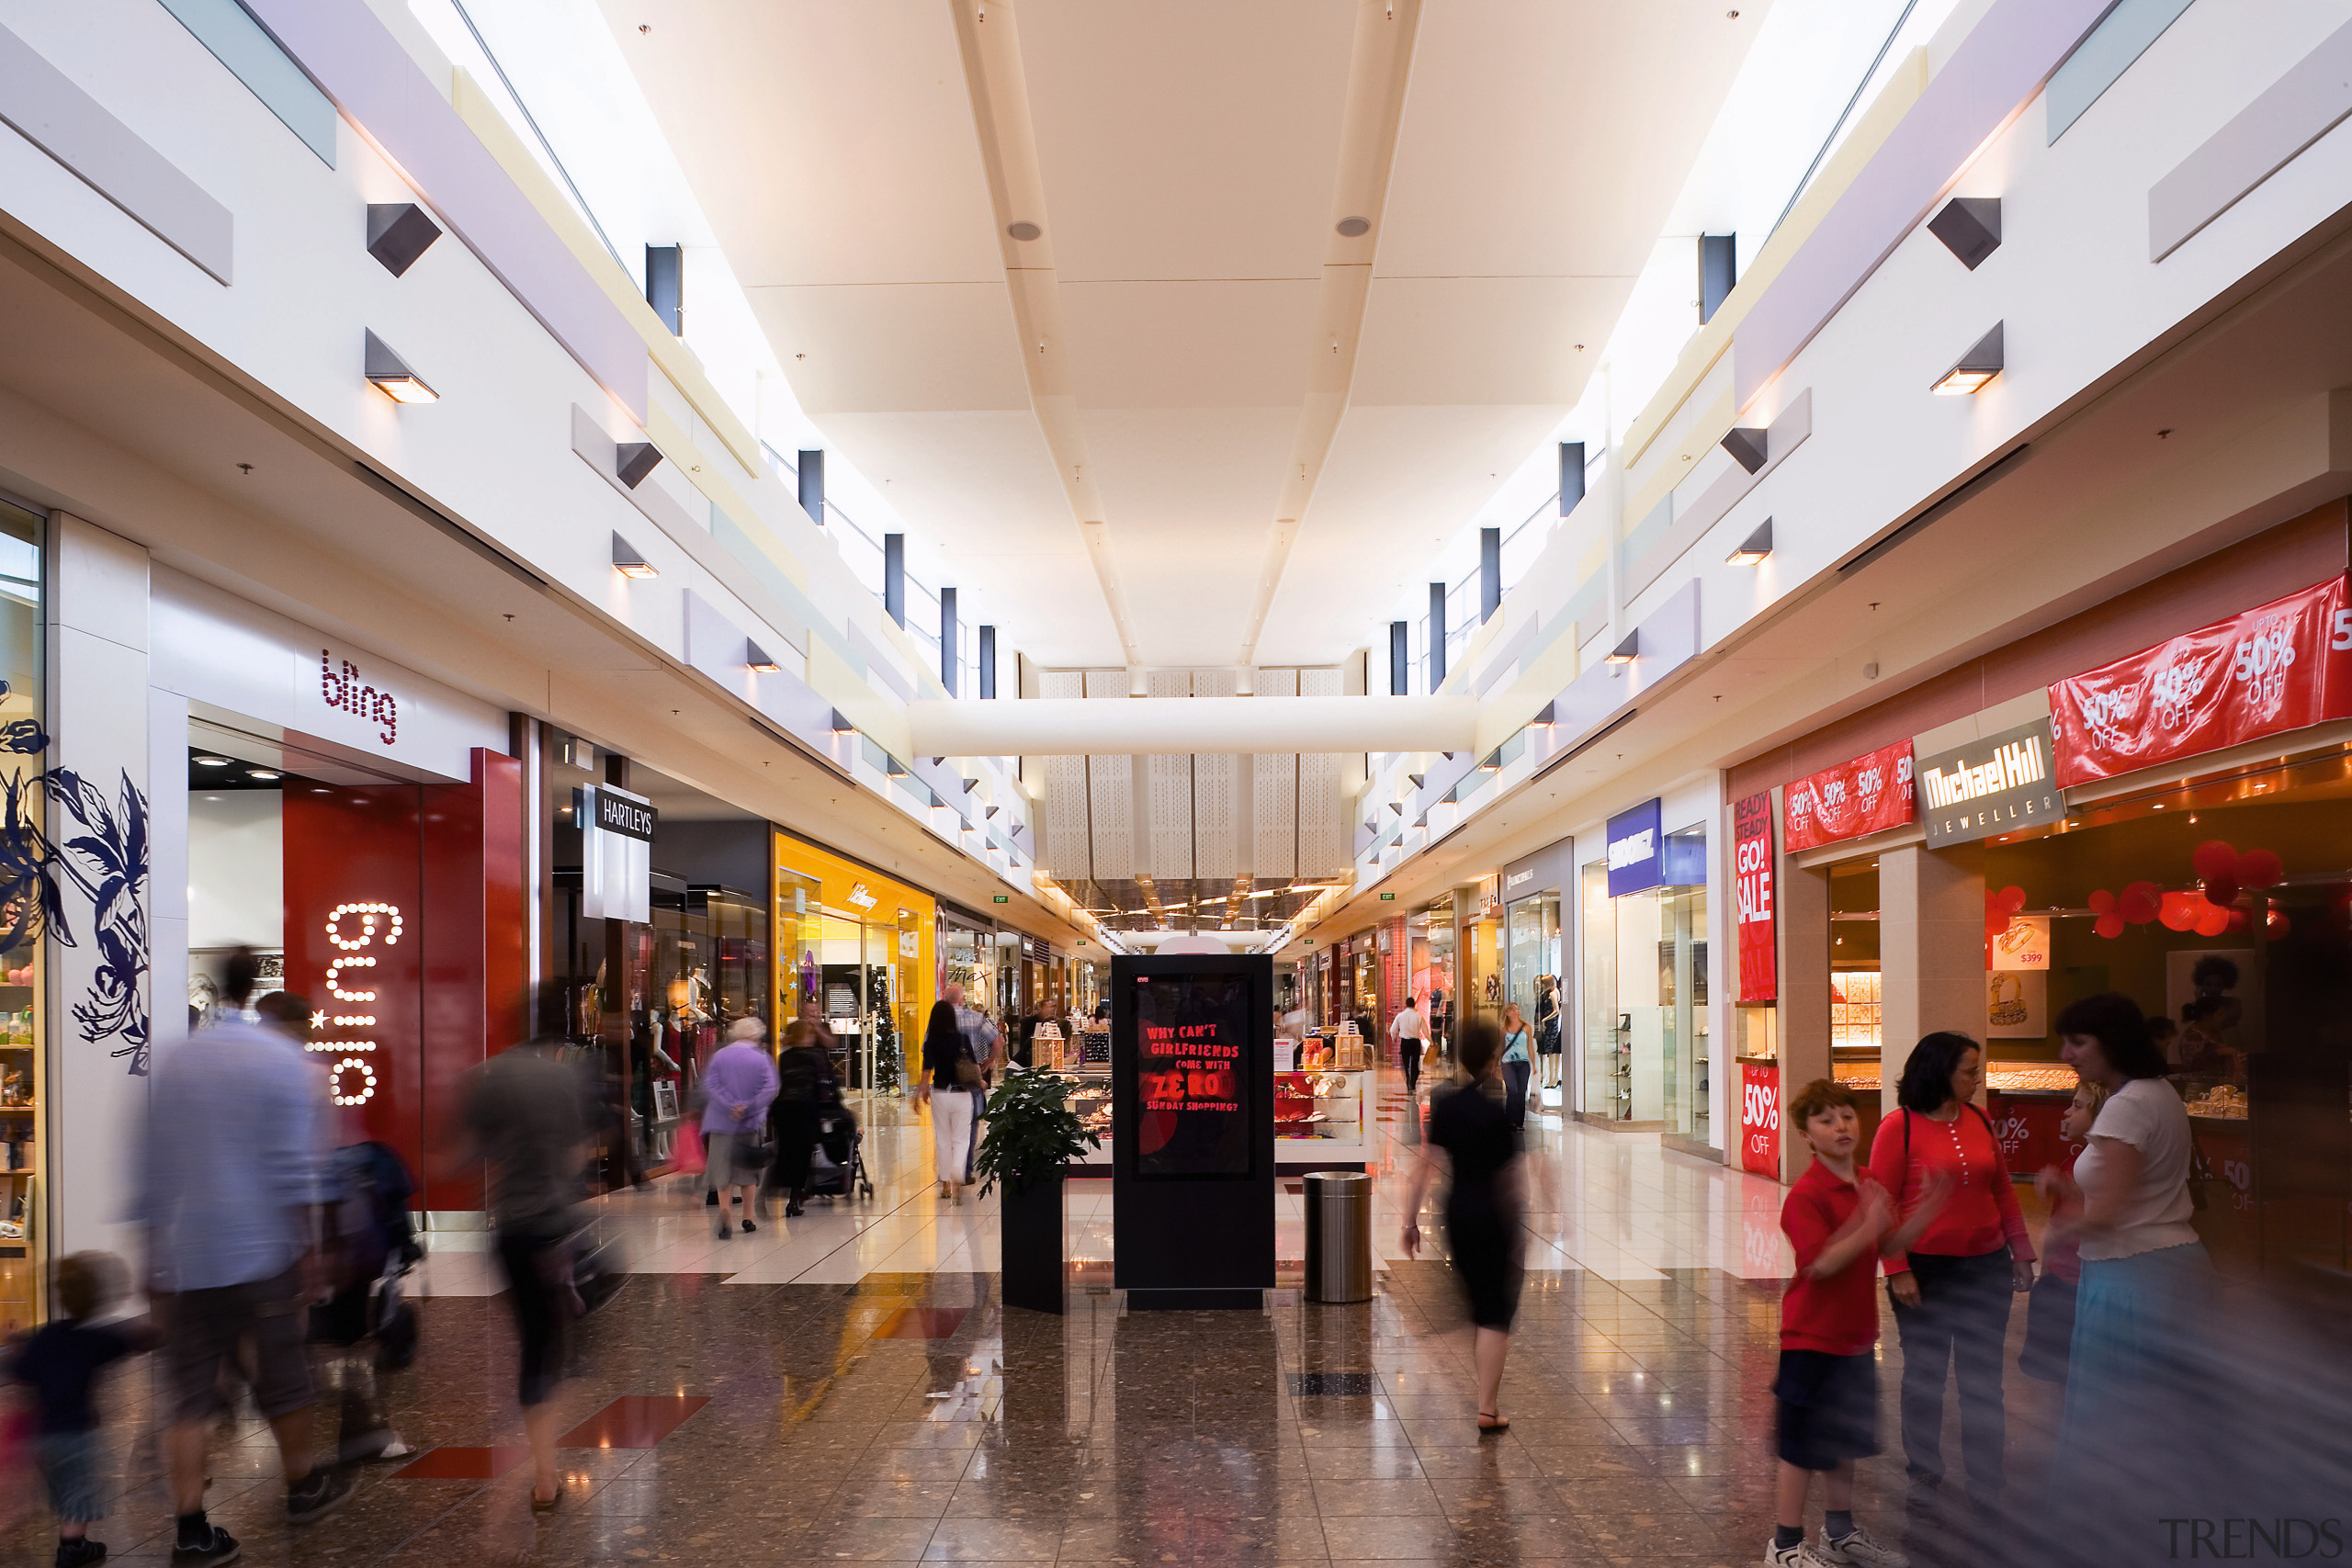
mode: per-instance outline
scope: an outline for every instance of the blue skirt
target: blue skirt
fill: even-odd
[[[2211,1332],[2218,1278],[2201,1244],[2190,1243],[2117,1259],[2083,1260],[2070,1350],[2061,1440],[2061,1465],[2080,1464],[2107,1444],[2143,1446],[2151,1433],[2177,1430],[2170,1423],[2199,1402],[2199,1373],[2205,1364],[2204,1337]]]

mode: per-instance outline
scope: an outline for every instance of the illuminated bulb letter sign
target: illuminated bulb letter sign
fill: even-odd
[[[375,901],[336,905],[325,921],[325,934],[342,954],[328,965],[324,980],[334,1006],[313,1016],[314,1031],[325,1027],[326,1036],[311,1041],[308,1050],[338,1056],[330,1068],[334,1104],[348,1107],[366,1105],[375,1095],[378,1075],[369,1057],[379,1049],[378,1040],[368,1036],[379,1021],[372,1007],[379,996],[367,973],[378,966],[378,956],[366,951],[380,942],[385,948],[396,944],[402,933],[402,916],[397,906]]]

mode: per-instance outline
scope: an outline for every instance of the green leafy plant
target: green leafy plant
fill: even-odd
[[[1034,1184],[1057,1179],[1062,1167],[1101,1145],[1100,1134],[1089,1131],[1066,1103],[1073,1085],[1055,1073],[1041,1071],[1008,1071],[989,1097],[984,1111],[988,1125],[974,1162],[984,1196],[1001,1181],[1013,1192],[1026,1192]]]

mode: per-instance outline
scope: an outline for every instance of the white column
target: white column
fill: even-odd
[[[98,910],[73,877],[62,875],[63,931],[52,929],[45,944],[51,1200],[51,1257],[88,1247],[130,1252],[123,1216],[134,1166],[130,1154],[143,1127],[153,1000],[152,868],[138,867],[129,893],[108,908],[102,931]],[[149,573],[145,548],[74,517],[52,516],[49,654],[52,785],[47,806],[49,837],[94,880],[102,873],[86,852],[62,849],[67,840],[87,835],[119,845],[153,842],[150,818]],[[185,756],[184,728],[175,756]]]

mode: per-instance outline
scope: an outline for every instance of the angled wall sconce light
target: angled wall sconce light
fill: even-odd
[[[836,734],[850,733],[854,732],[855,727],[838,708],[831,710],[829,724],[830,730]]]
[[[1606,656],[1606,662],[1612,665],[1626,665],[1634,661],[1638,654],[1638,631],[1631,633]]]
[[[617,443],[616,449],[616,476],[625,487],[633,490],[662,461],[661,451],[650,442]]]
[[[649,579],[658,576],[658,570],[616,531],[611,536],[611,557],[613,567],[622,575],[635,579]]]
[[[1547,703],[1541,711],[1529,721],[1531,725],[1549,728],[1556,724],[1555,704]]]
[[[1978,392],[2005,368],[2004,323],[1996,323],[1992,329],[1965,353],[1958,362],[1933,384],[1932,389],[1937,395],[1963,396]]]
[[[1730,564],[1747,566],[1759,563],[1773,552],[1773,521],[1768,516],[1726,558]]]
[[[371,330],[365,333],[365,376],[368,380],[398,402],[408,404],[430,403],[438,400],[438,394],[425,383],[387,345]]]
[[[442,231],[416,203],[368,204],[367,210],[367,251],[394,276],[401,276],[441,235]]]
[[[778,673],[781,668],[777,661],[754,641],[746,638],[744,659],[747,669],[757,673]]]
[[[1735,427],[1722,437],[1720,445],[1748,474],[1754,474],[1762,467],[1767,457],[1768,432],[1762,427]]]
[[[1953,197],[1928,222],[1928,229],[1972,272],[2002,243],[2001,200],[1997,197]]]

